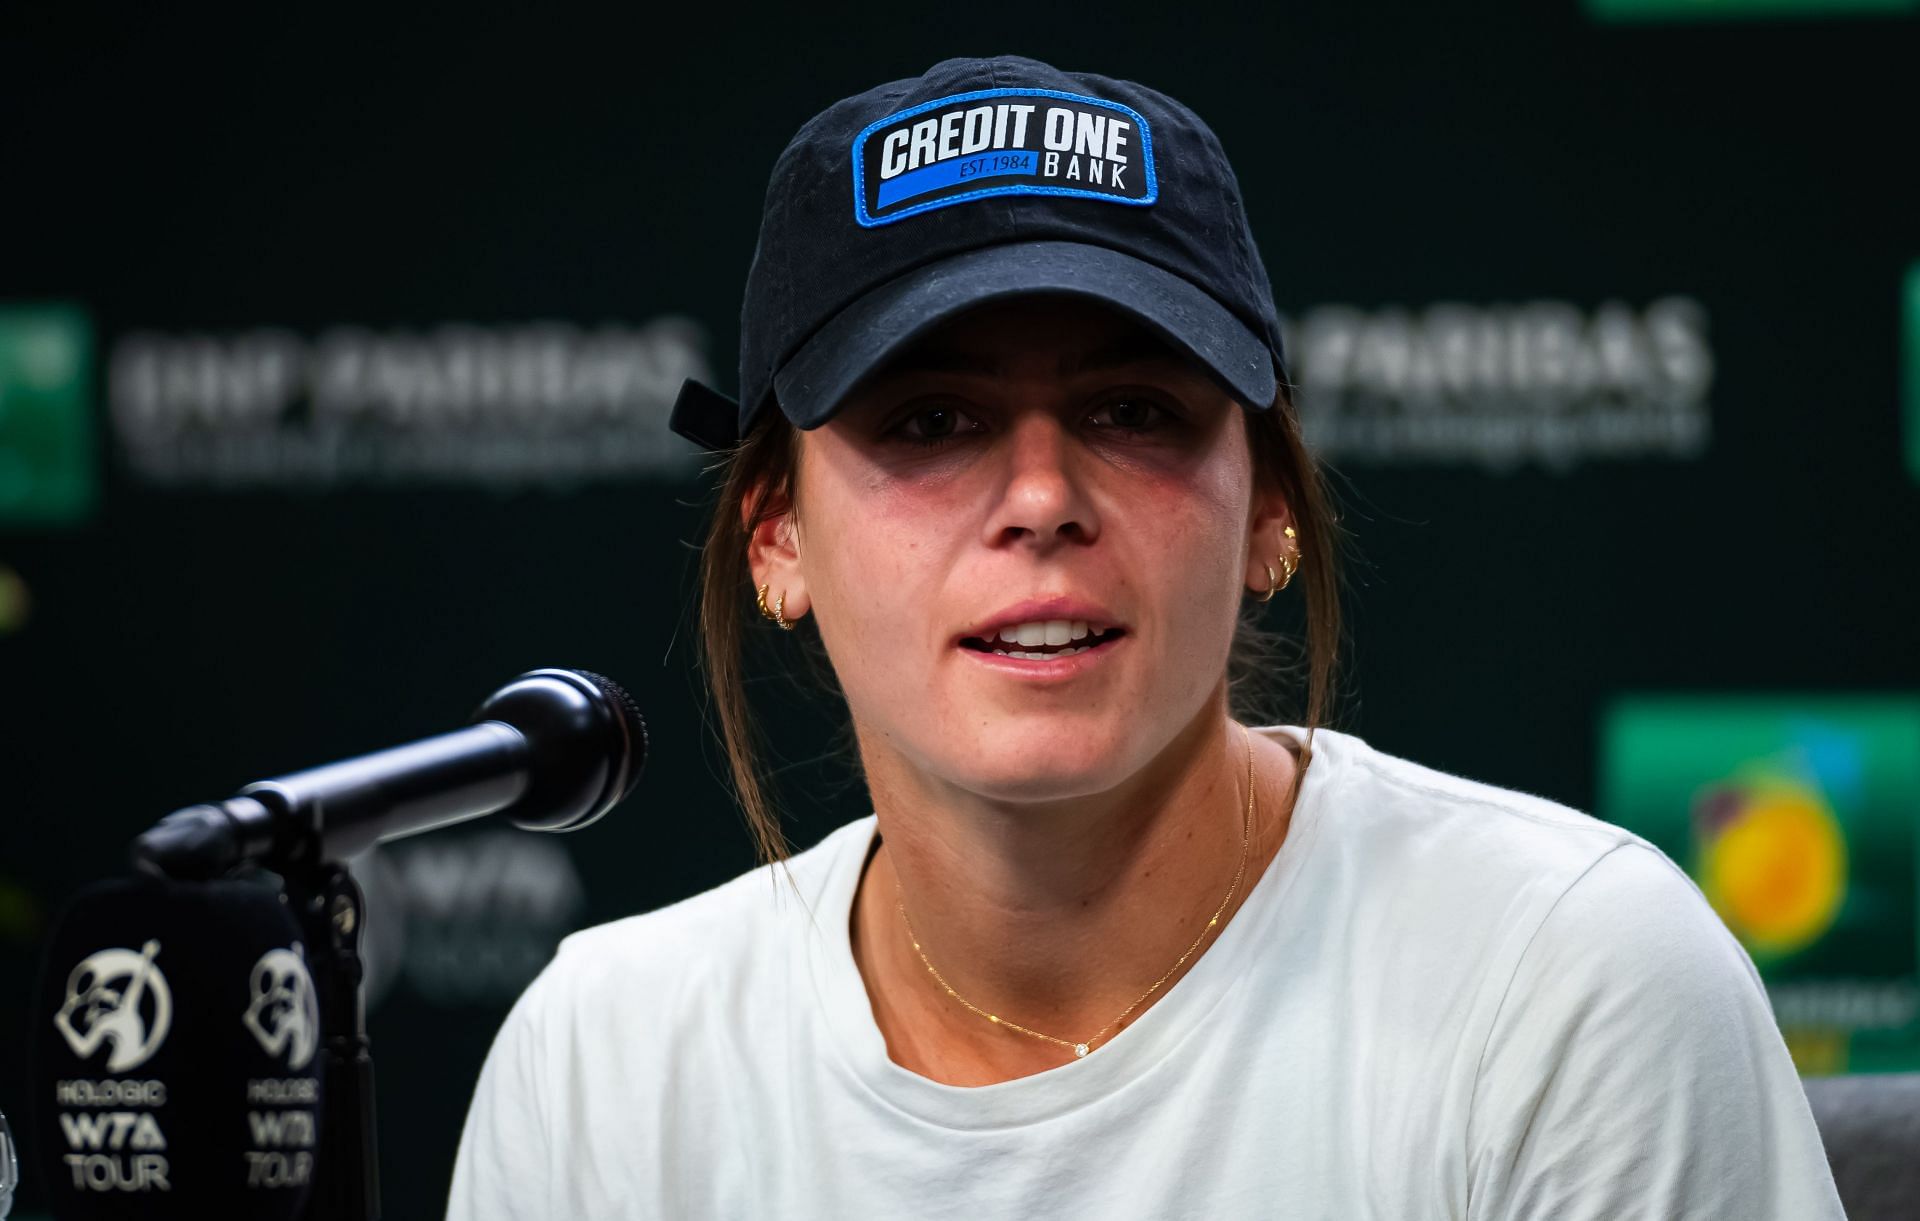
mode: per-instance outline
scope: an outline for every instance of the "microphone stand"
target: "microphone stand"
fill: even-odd
[[[646,727],[631,696],[612,681],[586,671],[544,668],[523,674],[482,703],[469,726],[437,737],[249,785],[233,799],[176,810],[135,840],[132,852],[135,868],[183,880],[215,878],[251,862],[276,869],[302,931],[319,1005],[324,1050],[324,1100],[304,1221],[380,1221],[373,1068],[366,1028],[360,943],[366,913],[363,893],[339,858],[382,841],[505,810],[517,827],[558,832],[591,824],[632,790],[646,759]]]
[[[379,1221],[381,1215],[374,1098],[373,1064],[366,1030],[363,986],[364,966],[358,950],[366,913],[363,894],[344,863],[308,858],[282,872],[287,897],[301,924],[319,1002],[325,1061],[322,1115],[314,1176],[304,1221]]]

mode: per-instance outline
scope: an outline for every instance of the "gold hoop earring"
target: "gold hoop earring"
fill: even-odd
[[[783,614],[785,594],[784,590],[775,600],[770,608],[767,601],[769,585],[763,584],[758,587],[756,598],[759,611],[763,616],[777,625],[783,630],[791,631],[795,627],[794,623],[785,619]]]
[[[1264,594],[1257,597],[1256,601],[1263,603],[1269,602],[1273,597],[1279,587],[1274,569],[1271,565],[1263,565],[1267,574],[1268,582],[1268,587]]]
[[[1295,528],[1290,525],[1283,528],[1283,535],[1290,541],[1296,541],[1296,546],[1292,554],[1279,557],[1283,565],[1284,577],[1279,586],[1282,591],[1288,586],[1299,568],[1299,562],[1302,554],[1297,545],[1298,536]]]
[[[1258,596],[1256,600],[1262,603],[1269,602],[1276,593],[1287,588],[1298,569],[1297,551],[1291,555],[1284,554],[1276,557],[1282,568],[1282,575],[1277,576],[1272,566],[1263,564],[1268,577],[1268,588],[1264,594]],[[1286,526],[1283,531],[1286,538],[1293,540],[1298,537],[1294,527]]]

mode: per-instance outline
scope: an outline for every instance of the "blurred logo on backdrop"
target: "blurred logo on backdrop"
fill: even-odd
[[[85,310],[66,304],[21,304],[0,306],[0,525],[69,525],[86,519],[95,504],[97,481],[91,410],[93,329]],[[0,587],[0,631],[6,630],[8,590]]]
[[[1760,969],[1789,1048],[1803,1073],[1920,1069],[1920,931],[1916,927],[1920,847],[1920,697],[1647,697],[1622,699],[1609,710],[1603,727],[1600,814],[1652,841],[1690,871],[1706,898]]]
[[[1485,306],[1446,301],[1423,308],[1320,306],[1283,320],[1305,437],[1326,459],[1386,465],[1469,466],[1503,473],[1531,463],[1558,473],[1594,460],[1693,459],[1704,453],[1711,435],[1708,396],[1715,370],[1704,305],[1689,297],[1673,295],[1639,308],[1611,300],[1589,311],[1564,300]]]
[[[1708,901],[1757,961],[1781,962],[1812,944],[1831,928],[1846,891],[1846,839],[1838,820],[1820,787],[1763,763],[1700,791],[1693,802],[1697,879]]]
[[[0,952],[15,949],[38,953],[46,922],[43,901],[36,888],[25,880],[0,873]]]
[[[19,631],[25,627],[31,613],[31,595],[25,580],[11,567],[0,562],[0,638]],[[4,891],[0,891],[0,908],[7,902]],[[4,914],[0,914],[0,923],[4,923]],[[0,888],[6,884],[0,881]]]
[[[118,458],[139,482],[176,489],[325,488],[349,484],[493,486],[562,485],[647,476],[683,476],[698,469],[698,456],[666,427],[671,406],[685,377],[710,378],[706,331],[690,319],[668,315],[637,326],[611,325],[588,329],[561,322],[490,326],[450,324],[421,331],[340,326],[310,337],[275,328],[215,333],[129,332],[114,343],[107,377],[111,427]]]
[[[366,895],[367,919],[363,947],[368,1007],[379,1005],[401,987],[420,1000],[437,1006],[505,1008],[550,960],[560,940],[577,927],[586,906],[584,887],[569,852],[551,837],[501,828],[466,834],[439,834],[378,847],[355,859],[351,866]]]
[[[136,480],[156,487],[322,489],[342,485],[567,485],[632,477],[684,478],[698,469],[698,455],[669,432],[665,421],[684,378],[711,378],[706,331],[693,320],[669,315],[637,326],[580,327],[558,322],[489,326],[454,324],[420,330],[337,327],[311,337],[276,329],[194,333],[131,332],[113,343],[106,381],[115,456]],[[1284,320],[1307,438],[1329,460],[1391,465],[1455,465],[1504,472],[1532,464],[1557,472],[1598,460],[1691,459],[1704,453],[1710,437],[1709,399],[1715,366],[1703,304],[1675,295],[1638,308],[1613,300],[1589,310],[1562,300],[1486,306],[1444,301],[1423,308],[1320,306]],[[83,313],[67,306],[0,309],[0,520],[74,520],[91,508],[94,490],[89,391],[92,338]]]

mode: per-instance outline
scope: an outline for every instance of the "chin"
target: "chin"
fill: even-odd
[[[1146,761],[1134,758],[1135,744],[1125,726],[1086,717],[1001,716],[967,734],[942,735],[943,746],[936,758],[928,761],[950,781],[990,799],[1033,802],[1074,798],[1108,790]]]

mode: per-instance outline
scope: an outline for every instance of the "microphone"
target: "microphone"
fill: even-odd
[[[148,876],[100,882],[77,894],[63,912],[48,943],[33,1014],[33,1107],[40,1164],[55,1216],[80,1219],[181,1218],[289,1219],[300,1216],[316,1177],[321,1127],[323,1051],[317,997],[296,920],[276,893],[255,879],[186,883]]]
[[[556,668],[524,673],[483,702],[466,728],[375,753],[247,785],[233,799],[192,806],[168,815],[134,841],[132,853],[136,868],[181,880],[222,877],[249,863],[276,869],[350,857],[376,844],[501,811],[517,825],[528,830],[567,831],[590,825],[631,792],[644,766],[648,744],[644,723],[634,699],[613,681],[588,671]]]

